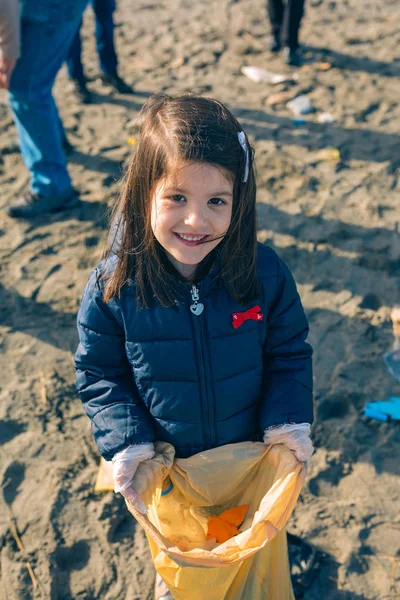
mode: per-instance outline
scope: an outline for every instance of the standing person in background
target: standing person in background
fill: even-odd
[[[96,21],[95,33],[97,50],[99,59],[101,74],[100,78],[103,83],[111,86],[118,92],[122,94],[134,93],[132,89],[119,75],[117,70],[118,62],[114,41],[114,30],[113,13],[115,10],[115,0],[92,0],[92,4]],[[82,65],[81,58],[82,46],[79,27],[70,48],[67,60],[68,73],[70,78],[75,96],[77,100],[83,103],[91,103],[91,98],[90,93],[86,85],[87,80]]]
[[[52,88],[58,72],[66,58],[73,38],[79,25],[87,0],[23,0],[0,0],[0,87],[8,90],[9,102],[18,132],[23,160],[30,172],[30,191],[10,204],[7,210],[10,217],[27,218],[72,206],[78,201],[67,170],[63,144],[66,138],[52,93]]]
[[[274,53],[279,52],[283,46],[283,59],[285,63],[294,66],[301,66],[301,58],[299,50],[298,34],[302,17],[304,12],[304,0],[286,0],[285,4],[283,0],[268,0],[268,11],[271,27],[271,35],[269,45],[269,50]]]

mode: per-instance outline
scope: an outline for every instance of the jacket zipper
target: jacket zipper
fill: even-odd
[[[211,448],[212,444],[212,430],[211,425],[210,404],[207,381],[207,373],[205,361],[205,354],[204,349],[202,319],[200,316],[204,309],[204,305],[200,303],[199,290],[196,285],[192,285],[191,290],[191,296],[193,304],[190,305],[190,309],[192,313],[196,318],[196,330],[198,330],[198,334],[196,337],[196,341],[198,348],[201,362],[203,377],[204,401],[204,411],[207,417],[207,421],[205,424],[205,420],[203,417],[203,428],[207,448]]]

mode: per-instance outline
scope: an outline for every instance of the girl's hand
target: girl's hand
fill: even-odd
[[[140,463],[146,460],[152,459],[155,455],[153,443],[147,443],[128,446],[128,447],[114,455],[112,460],[113,464],[113,468],[114,490],[117,494],[119,492],[141,513],[146,515],[146,507],[136,492],[131,486],[133,478]]]
[[[311,425],[307,423],[303,423],[299,424],[287,424],[281,425],[271,428],[265,428],[263,440],[266,445],[279,444],[283,444],[293,451],[298,461],[301,462],[308,463],[309,460],[314,451],[310,436]]]

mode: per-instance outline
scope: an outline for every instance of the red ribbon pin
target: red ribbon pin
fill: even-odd
[[[250,320],[255,320],[259,321],[263,320],[263,314],[261,314],[261,309],[259,306],[255,306],[243,312],[233,313],[232,316],[232,324],[235,329],[242,325],[245,321]]]

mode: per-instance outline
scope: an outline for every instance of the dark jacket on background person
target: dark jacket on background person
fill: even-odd
[[[194,315],[189,308],[193,304],[192,285],[181,282],[186,300],[166,309],[155,299],[151,308],[138,309],[134,285],[124,285],[120,296],[105,304],[102,298],[101,264],[90,276],[78,315],[79,345],[75,358],[77,373],[77,388],[86,413],[92,421],[92,430],[100,452],[107,461],[128,445],[159,440],[171,443],[175,448],[177,457],[185,458],[210,448],[243,441],[262,441],[264,427],[286,423],[311,423],[313,419],[311,346],[305,342],[308,332],[308,325],[293,278],[287,266],[271,248],[258,244],[258,273],[262,290],[261,297],[243,306],[230,297],[222,280],[214,269],[198,284],[199,302],[205,304],[201,315]],[[261,320],[246,319],[238,328],[233,328],[233,313],[241,313],[258,305],[263,316]]]

